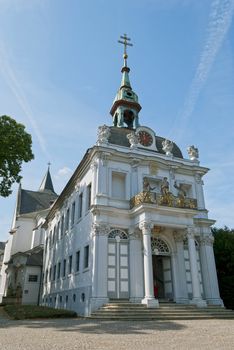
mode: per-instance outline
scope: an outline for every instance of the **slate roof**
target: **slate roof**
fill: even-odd
[[[43,250],[39,251],[41,252],[35,253],[34,253],[28,256],[26,263],[26,265],[35,266],[42,266],[43,264]]]
[[[131,147],[128,139],[127,136],[132,129],[125,128],[111,127],[110,128],[111,134],[109,138],[109,143],[127,147]],[[162,141],[166,140],[165,139],[165,138],[159,136],[155,136],[156,148],[157,146],[158,151],[148,150],[154,153],[158,153],[166,155],[165,154],[165,153],[162,149]],[[182,152],[181,151],[178,146],[174,143],[174,146],[172,150],[172,153],[174,157],[183,158]],[[137,147],[140,148],[140,147],[141,146]]]
[[[40,186],[39,191],[47,191],[47,190],[55,193],[54,190],[52,181],[50,173],[49,168],[48,168],[47,172],[44,177]]]
[[[3,242],[0,242],[0,250],[4,250],[5,248],[5,244],[7,243]]]
[[[17,214],[25,214],[34,212],[42,210],[44,210],[50,207],[53,202],[57,199],[58,195],[55,193],[51,191],[34,191],[21,189],[19,195],[18,201]]]

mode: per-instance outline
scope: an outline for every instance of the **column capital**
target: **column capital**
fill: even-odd
[[[138,227],[137,227],[131,226],[133,227],[130,227],[128,231],[129,231],[129,237],[130,241],[132,239],[139,239],[141,237],[141,233]]]
[[[187,238],[189,238],[194,239],[195,237],[195,228],[192,226],[188,226],[186,232],[187,230],[186,234],[187,232]]]
[[[153,228],[153,224],[152,222],[144,221],[139,223],[139,228],[142,232],[144,234],[151,234],[151,229]]]
[[[214,240],[213,234],[212,236],[211,234],[206,236],[201,237],[200,242],[201,245],[206,246],[213,246]]]
[[[91,230],[93,238],[95,236],[105,235],[109,235],[108,234],[110,230],[110,228],[108,224],[102,223],[94,223],[92,224],[92,228]]]

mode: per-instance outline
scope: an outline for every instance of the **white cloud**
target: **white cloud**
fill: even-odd
[[[58,179],[66,177],[70,175],[71,175],[72,171],[69,167],[65,166],[63,168],[59,169],[56,175],[55,176],[56,179]]]
[[[17,78],[14,70],[10,63],[10,60],[7,53],[4,43],[0,41],[0,70],[6,82],[10,88],[16,99],[21,108],[28,119],[35,134],[38,140],[38,142],[42,151],[45,155],[47,159],[51,158],[47,150],[46,143],[44,138],[33,115],[32,110],[28,101]]]
[[[170,136],[174,134],[175,130],[178,132],[180,137],[185,132],[186,123],[192,114],[194,110],[197,100],[204,85],[207,79],[211,68],[218,52],[229,29],[232,19],[234,11],[234,0],[214,0],[211,5],[211,8],[204,47],[200,56],[200,60],[193,79],[190,86],[187,97],[185,101],[184,106],[182,111],[176,119],[175,126],[179,121],[183,127],[177,127],[171,130]]]

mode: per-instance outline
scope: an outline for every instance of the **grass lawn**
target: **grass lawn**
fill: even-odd
[[[9,315],[10,318],[17,320],[27,319],[40,318],[60,318],[75,317],[78,315],[73,311],[60,309],[56,309],[42,306],[30,305],[5,305],[4,308],[5,312]]]

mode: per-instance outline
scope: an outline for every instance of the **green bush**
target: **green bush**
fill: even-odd
[[[75,317],[78,315],[73,311],[60,309],[56,309],[42,306],[30,305],[7,305],[3,307],[5,308],[4,309],[9,316],[13,319],[18,320],[26,319],[41,318],[60,318]]]

